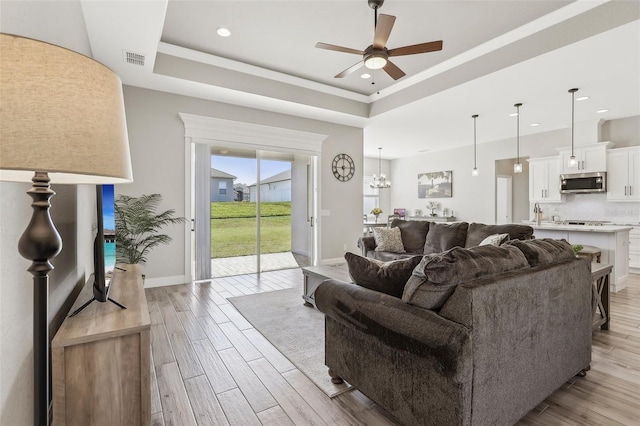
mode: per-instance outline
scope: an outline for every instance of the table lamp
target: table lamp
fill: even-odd
[[[132,175],[121,81],[110,69],[88,57],[55,45],[14,35],[0,34],[0,181],[32,182],[32,188],[27,192],[32,199],[32,218],[18,244],[18,252],[32,263],[28,270],[32,273],[34,286],[33,325],[34,365],[34,425],[48,425],[49,387],[48,274],[54,268],[50,261],[62,250],[62,241],[50,217],[50,199],[56,193],[51,190],[49,182],[64,184],[99,184],[132,182]]]

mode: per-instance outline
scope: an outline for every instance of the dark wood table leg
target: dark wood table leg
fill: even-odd
[[[605,276],[601,278],[601,289],[599,289],[601,303],[600,308],[604,310],[602,313],[605,321],[601,326],[601,330],[609,330],[610,314],[610,278],[610,274],[606,274]]]

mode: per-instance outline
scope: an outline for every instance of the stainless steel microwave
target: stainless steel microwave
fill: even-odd
[[[606,192],[606,172],[593,172],[589,173],[564,174],[560,175],[560,193],[591,193]]]

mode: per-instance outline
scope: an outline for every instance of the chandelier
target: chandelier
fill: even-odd
[[[391,188],[391,181],[387,180],[386,175],[381,172],[381,147],[379,147],[378,175],[373,174],[373,182],[369,184],[371,188],[383,189],[384,188]]]

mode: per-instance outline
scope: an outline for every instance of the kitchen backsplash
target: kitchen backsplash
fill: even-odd
[[[605,221],[623,224],[623,223],[636,224],[640,222],[640,202],[636,203],[618,202],[608,202],[606,198],[606,194],[592,194],[566,194],[564,203],[540,203],[543,213],[543,220],[552,220],[553,216],[559,216],[559,220],[584,220]],[[534,219],[533,207],[532,203],[530,210],[530,217]]]

